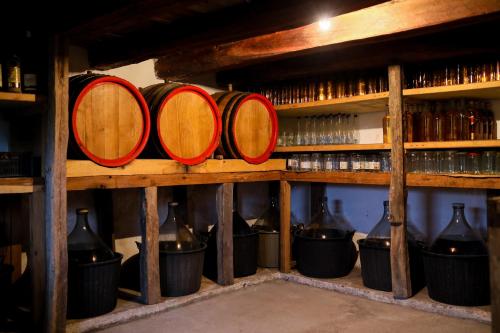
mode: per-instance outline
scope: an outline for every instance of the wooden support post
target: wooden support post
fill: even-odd
[[[32,301],[33,307],[32,311],[34,326],[42,332],[43,322],[44,296],[46,280],[46,269],[45,264],[46,260],[45,255],[45,227],[43,218],[44,204],[44,196],[43,191],[39,190],[33,192],[30,196],[30,237],[29,262],[28,264],[31,269],[32,297]]]
[[[140,254],[140,275],[141,301],[146,304],[154,304],[159,303],[161,298],[159,270],[159,245],[158,241],[159,235],[159,220],[157,204],[157,187],[147,187],[141,189],[141,208],[140,217],[142,244]]]
[[[291,184],[287,181],[280,181],[280,271],[284,273],[289,273],[291,269],[291,255],[290,251],[291,247],[291,238],[290,232],[291,224],[290,220],[291,212]]]
[[[45,179],[45,249],[46,267],[44,321],[43,327],[45,332],[65,332],[67,295],[67,203],[66,180],[66,160],[68,136],[68,46],[66,38],[59,36],[53,36],[50,40],[48,79],[48,107],[45,126],[46,140],[44,149],[45,157],[43,167],[43,172]]]
[[[233,255],[233,236],[232,219],[233,197],[233,183],[225,183],[218,186],[216,196],[216,203],[218,220],[217,235],[217,283],[221,285],[229,285],[233,284],[234,280]]]
[[[491,309],[492,321],[491,332],[500,332],[500,191],[493,192],[488,193],[488,208],[487,212],[488,218],[488,235],[489,257],[490,282],[491,294]]]
[[[402,70],[400,65],[391,65],[388,70],[389,80],[389,113],[391,121],[392,141],[391,146],[392,166],[390,190],[391,249],[391,265],[392,287],[393,294],[396,299],[405,299],[412,295],[411,287],[409,263],[407,243],[406,226],[406,177],[403,132],[403,108],[402,85]]]

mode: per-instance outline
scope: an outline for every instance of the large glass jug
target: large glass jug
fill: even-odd
[[[354,230],[344,216],[342,212],[341,202],[338,200],[335,201],[335,212],[333,216],[328,209],[327,203],[329,199],[325,196],[321,202],[319,211],[311,218],[311,223],[305,227],[303,234],[308,237],[324,239],[352,237]]]
[[[488,254],[487,246],[484,240],[468,223],[465,217],[463,203],[453,203],[453,215],[450,222],[433,243],[430,248],[430,252],[449,255],[484,255]]]
[[[84,208],[81,208],[76,210],[77,217],[75,226],[72,232],[69,234],[67,242],[68,246],[68,260],[79,264],[94,263],[113,259],[115,255],[111,249],[93,232],[88,223],[88,209]]]
[[[177,201],[168,203],[168,214],[166,219],[159,230],[159,243],[160,251],[187,251],[201,248],[201,243],[182,222],[177,219],[175,210],[178,205]]]
[[[261,231],[272,232],[279,232],[280,228],[280,214],[278,202],[276,198],[272,196],[270,207],[260,216],[252,227],[253,229]]]

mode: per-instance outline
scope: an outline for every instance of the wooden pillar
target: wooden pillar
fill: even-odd
[[[291,269],[291,255],[290,251],[291,247],[290,231],[291,225],[290,219],[291,213],[291,184],[287,181],[280,181],[280,271],[284,273],[289,273]]]
[[[154,304],[159,303],[161,298],[159,270],[159,220],[157,204],[157,187],[141,188],[141,210],[140,215],[141,233],[142,241],[140,255],[140,277],[141,299],[144,304]]]
[[[45,298],[44,296],[46,280],[46,269],[45,264],[46,260],[45,253],[45,227],[43,218],[44,206],[44,194],[42,189],[36,189],[30,196],[30,235],[29,264],[31,268],[32,299],[33,309],[32,308],[33,321],[36,328],[41,331],[43,326],[43,313],[45,305],[44,302]]]
[[[217,233],[217,283],[221,285],[229,285],[233,284],[234,280],[233,255],[233,236],[232,219],[233,197],[233,183],[226,183],[218,186],[216,194],[216,202],[218,222]]]
[[[392,166],[390,192],[391,248],[391,264],[392,288],[393,294],[396,299],[404,299],[410,297],[412,293],[411,287],[406,229],[406,177],[403,132],[403,108],[402,85],[402,70],[400,65],[391,65],[388,70],[389,82],[389,113],[391,121],[392,140],[391,144]]]
[[[49,45],[48,90],[48,105],[45,127],[46,140],[44,150],[45,157],[43,167],[43,174],[45,178],[45,252],[47,277],[45,287],[44,328],[45,332],[65,332],[67,293],[67,203],[66,180],[66,160],[68,136],[68,47],[67,40],[60,36],[52,36]]]
[[[490,283],[491,293],[491,311],[492,319],[491,332],[500,332],[500,192],[496,191],[495,193],[491,192],[488,196],[488,209],[487,213],[488,217],[488,235],[489,257]]]

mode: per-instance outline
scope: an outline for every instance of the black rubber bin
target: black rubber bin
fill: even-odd
[[[306,276],[321,278],[332,278],[345,276],[350,273],[354,266],[358,255],[355,245],[352,240],[352,234],[342,238],[326,238],[324,239],[297,234],[295,237],[294,245],[296,250],[296,256],[297,268],[300,273]]]
[[[374,246],[366,243],[366,239],[358,240],[360,255],[363,285],[369,288],[384,291],[392,291],[391,265],[390,260],[390,247]],[[412,294],[414,295],[424,287],[426,283],[421,251],[422,247],[416,244],[409,243],[408,246],[410,270],[410,276],[412,288]]]
[[[439,302],[455,305],[466,306],[477,306],[490,304],[490,291],[488,255],[449,255],[433,253],[423,250],[423,259],[428,291],[430,298]]]
[[[123,257],[121,253],[115,253],[115,258],[105,261],[95,263],[81,264],[69,261],[68,266],[68,300],[67,317],[73,319],[93,317],[107,313],[114,309],[117,301],[118,287],[120,279],[120,271],[121,261]]]
[[[247,235],[233,235],[233,265],[234,277],[242,277],[252,275],[256,273],[257,269],[258,248],[259,236],[258,231]],[[208,241],[208,246],[205,259],[203,274],[208,278],[215,281],[217,280],[217,247],[216,232],[211,232]]]
[[[200,288],[203,269],[205,251],[207,246],[205,244],[200,248],[195,250],[174,252],[160,251],[160,281],[161,295],[163,296],[174,297],[188,295],[197,292]]]

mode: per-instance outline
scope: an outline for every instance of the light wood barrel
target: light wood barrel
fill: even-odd
[[[134,160],[142,151],[146,145],[150,129],[149,111],[146,103],[138,89],[129,82],[117,77],[94,74],[85,74],[72,77],[69,83],[70,96],[69,109],[70,113],[69,122],[70,135],[68,157],[78,159],[87,158],[103,166],[112,167],[122,166]]]
[[[143,88],[142,92],[149,106],[154,126],[146,149],[143,155],[147,157],[169,157],[187,165],[194,165],[205,161],[215,150],[219,144],[221,132],[221,117],[217,106],[211,96],[204,90],[195,86],[171,83],[169,84],[159,84]]]
[[[268,99],[261,95],[252,93],[230,92],[215,93],[213,96],[217,103],[222,114],[222,135],[221,142],[218,148],[218,152],[229,158],[241,158],[249,163],[256,164],[262,163],[268,160],[276,145],[278,130],[278,122],[276,113],[272,104]]]

